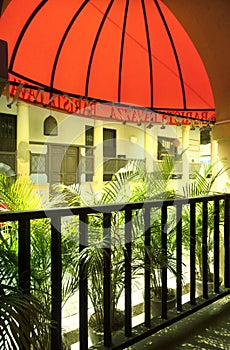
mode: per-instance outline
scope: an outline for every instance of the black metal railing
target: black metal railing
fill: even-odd
[[[79,251],[83,250],[88,244],[88,219],[91,214],[102,214],[103,232],[106,243],[104,250],[104,344],[92,345],[92,349],[107,347],[114,349],[123,349],[149,336],[175,322],[185,317],[218,299],[230,293],[230,254],[229,250],[230,218],[230,210],[229,205],[230,195],[224,194],[202,198],[181,199],[119,204],[90,207],[83,207],[48,209],[43,211],[6,212],[0,213],[0,222],[18,222],[18,275],[19,285],[24,293],[30,293],[30,235],[31,221],[35,219],[49,218],[51,222],[51,293],[52,297],[51,308],[51,349],[58,350],[62,348],[62,245],[61,218],[71,216],[79,218],[79,225],[75,227],[79,230]],[[144,244],[149,247],[151,239],[151,213],[155,210],[161,211],[161,248],[163,257],[167,261],[168,241],[168,208],[175,208],[175,224],[176,244],[175,256],[176,262],[176,310],[168,312],[167,305],[168,273],[167,264],[162,267],[162,298],[161,317],[152,317],[150,301],[151,294],[150,287],[151,271],[148,267],[150,263],[148,254],[145,254],[144,267],[144,322],[133,328],[132,323],[132,270],[133,242],[135,238],[133,231],[133,214],[139,211],[143,212],[143,224]],[[111,247],[109,243],[111,238],[111,215],[115,212],[124,212],[124,244],[125,248],[124,293],[124,332],[117,337],[112,337],[111,322],[112,306],[110,302],[111,298]],[[88,349],[88,300],[87,289],[88,281],[85,276],[80,278],[79,289],[79,333],[80,349]],[[183,211],[185,207],[189,212],[189,235],[188,239],[189,269],[189,301],[184,304],[182,300],[182,283],[181,278],[183,265],[184,231]],[[196,289],[196,275],[197,267],[196,263],[197,235],[197,205],[202,207],[201,247],[202,251],[202,295],[197,298]],[[214,219],[213,232],[214,287],[212,292],[208,290],[208,253],[207,249],[208,229],[210,215]],[[220,287],[220,247],[223,247],[223,286]],[[210,212],[209,203],[212,203],[212,212]]]

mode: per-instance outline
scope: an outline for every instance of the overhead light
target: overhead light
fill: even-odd
[[[195,130],[194,122],[192,122],[191,125],[190,130],[193,131]]]
[[[165,129],[166,128],[164,120],[163,119],[161,125],[160,129]]]
[[[211,131],[212,129],[210,123],[208,123],[207,127],[206,125],[206,130]]]
[[[199,129],[201,132],[204,128],[202,122],[199,122]]]
[[[153,125],[150,121],[150,123],[146,125],[146,128],[150,129],[154,126]]]
[[[89,104],[87,107],[87,113],[89,117],[91,114],[91,108]]]

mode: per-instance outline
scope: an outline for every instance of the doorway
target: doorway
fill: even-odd
[[[112,162],[114,162],[114,158],[116,158],[116,129],[113,129],[103,128],[103,160],[104,158],[103,167],[103,181],[110,181],[113,175],[113,169]]]
[[[62,183],[66,185],[73,184],[79,182],[79,171],[78,167],[79,161],[79,147],[74,146],[60,145],[56,145],[50,144],[48,147],[48,156],[49,162],[48,160],[49,167],[48,171],[49,181],[50,184],[58,183]]]

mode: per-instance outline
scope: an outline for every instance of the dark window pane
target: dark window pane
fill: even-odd
[[[0,113],[0,140],[1,138],[0,147],[0,151],[15,152],[16,150],[16,116],[14,115]]]
[[[11,169],[15,172],[16,172],[16,158],[15,154],[1,153],[0,154],[0,163],[7,164],[5,165],[10,166]]]
[[[103,131],[103,156],[106,157],[116,157],[116,130],[112,129],[108,129],[104,128]]]
[[[89,146],[93,146],[94,144],[94,127],[86,125],[85,128],[85,144]]]

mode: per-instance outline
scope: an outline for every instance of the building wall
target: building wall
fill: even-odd
[[[186,148],[183,145],[183,134],[181,126],[166,125],[165,129],[161,129],[161,124],[155,124],[150,130],[143,124],[139,126],[135,124],[128,123],[124,124],[120,122],[107,122],[97,121],[91,118],[82,117],[74,115],[70,115],[38,107],[20,102],[13,104],[11,110],[7,106],[6,96],[1,96],[0,101],[0,112],[18,115],[18,120],[22,120],[18,126],[18,146],[21,141],[26,141],[30,152],[28,162],[18,159],[18,169],[19,173],[31,172],[30,166],[31,158],[35,155],[41,155],[41,158],[47,156],[49,144],[70,145],[75,145],[80,147],[80,161],[86,156],[85,143],[85,126],[90,125],[94,127],[94,145],[95,171],[94,182],[101,186],[103,175],[103,128],[116,129],[117,142],[116,157],[123,157],[129,159],[137,159],[146,160],[147,171],[153,171],[154,163],[158,161],[158,137],[165,137],[171,139],[179,140],[178,155],[184,151],[188,163],[200,161],[200,135],[198,126],[194,131],[189,130],[189,139]],[[58,136],[45,136],[43,128],[44,121],[50,114],[56,119],[58,126]],[[50,181],[45,171],[31,174],[31,178],[34,183],[41,184],[46,184]],[[26,125],[27,121],[29,122],[28,135],[25,136]],[[86,177],[83,173],[80,178],[81,183],[85,181]]]

